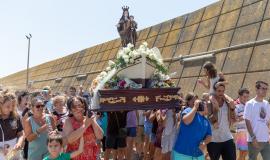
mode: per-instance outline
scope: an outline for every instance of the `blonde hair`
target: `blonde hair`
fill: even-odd
[[[64,104],[66,103],[66,97],[64,96],[58,95],[60,96],[56,96],[52,99],[53,103],[54,107],[56,103],[61,102]]]
[[[13,106],[12,105],[12,109],[11,116],[14,118],[18,118],[19,116],[17,112],[16,101],[16,96],[13,94],[9,92],[5,92],[5,93],[0,94],[0,107],[2,107],[6,102],[11,101]],[[2,115],[2,111],[0,108],[0,116]]]

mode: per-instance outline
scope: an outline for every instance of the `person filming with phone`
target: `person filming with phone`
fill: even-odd
[[[211,142],[211,126],[208,120],[205,116],[207,115],[207,106],[205,102],[198,99],[196,95],[194,93],[190,92],[185,96],[186,105],[185,109],[182,111],[181,115],[181,119],[180,128],[176,141],[173,152],[173,158],[174,160],[178,159],[193,160],[193,159],[204,160],[204,152],[208,143]]]

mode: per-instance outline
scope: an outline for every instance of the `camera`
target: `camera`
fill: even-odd
[[[89,110],[87,112],[87,117],[90,118],[92,117],[93,113],[93,111]]]
[[[203,101],[202,100],[199,104],[199,106],[197,110],[198,111],[204,111],[205,102]]]

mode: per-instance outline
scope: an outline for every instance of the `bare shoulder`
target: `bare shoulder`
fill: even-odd
[[[30,123],[31,116],[27,116],[29,117],[25,117],[25,122]]]

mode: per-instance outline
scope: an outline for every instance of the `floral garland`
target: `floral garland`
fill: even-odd
[[[147,87],[152,88],[165,88],[176,87],[174,82],[171,79],[169,75],[161,73],[162,72],[155,71],[155,72],[151,77],[150,84],[151,85]]]
[[[130,79],[116,76],[115,76],[108,81],[106,83],[104,87],[106,89],[137,89],[142,88],[142,84],[138,84],[131,80]]]
[[[148,61],[149,61],[156,66],[155,67],[157,70],[159,72],[166,75],[168,71],[168,70],[164,64],[162,58],[157,56],[159,55],[156,53],[158,49],[156,48],[149,49],[147,46],[148,45],[147,42],[145,42],[141,44],[137,50],[136,48],[135,50],[134,45],[130,44],[127,45],[127,47],[123,48],[122,49],[118,51],[116,60],[114,61],[109,60],[108,64],[109,66],[97,76],[96,80],[99,82],[105,77],[107,76],[108,72],[114,69],[120,69],[132,64],[134,64],[136,59],[137,59],[144,55]]]

